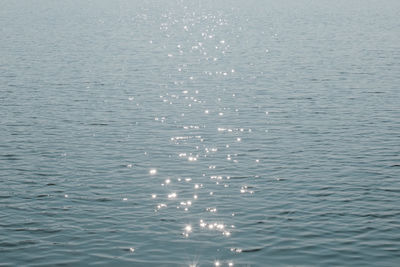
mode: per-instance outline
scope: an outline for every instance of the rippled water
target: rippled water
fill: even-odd
[[[0,11],[0,265],[86,265],[90,264],[140,266],[275,266],[355,265],[396,266],[400,263],[400,89],[400,5],[398,1],[252,1],[49,1],[20,1],[2,0]]]

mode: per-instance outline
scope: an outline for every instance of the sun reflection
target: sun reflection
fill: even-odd
[[[177,197],[177,195],[175,192],[173,193],[168,194],[168,198],[171,199],[173,199]]]
[[[206,208],[206,211],[213,213],[216,213],[217,212],[217,208]]]
[[[157,210],[159,210],[163,208],[166,208],[168,206],[166,204],[162,203],[161,203],[157,205]]]
[[[203,186],[203,184],[195,184],[194,187],[196,189],[202,188]]]
[[[192,231],[192,226],[190,225],[186,225],[184,228],[184,232],[181,234],[184,235],[185,237],[189,237],[189,235]]]
[[[171,175],[163,176],[166,171],[163,167],[162,173],[158,174],[157,166],[151,166],[146,170],[158,180],[153,182],[166,191],[151,194],[153,205],[157,205],[155,212],[166,207],[167,212],[178,213],[185,218],[196,219],[181,224],[179,229],[184,237],[189,237],[196,230],[202,233],[218,235],[227,239],[236,233],[234,226],[217,218],[211,217],[217,215],[228,216],[231,220],[235,218],[233,211],[228,212],[223,208],[225,204],[219,197],[231,192],[239,197],[243,194],[253,194],[255,189],[249,185],[237,183],[248,180],[235,180],[227,175],[249,176],[245,174],[229,173],[228,165],[245,162],[249,162],[256,166],[263,160],[253,154],[238,154],[237,147],[246,142],[248,134],[253,130],[240,125],[232,126],[231,116],[240,116],[238,103],[230,101],[235,99],[239,100],[241,93],[233,88],[222,89],[223,95],[218,92],[208,103],[208,96],[200,93],[191,87],[197,81],[201,83],[202,79],[216,78],[223,79],[230,77],[240,78],[240,70],[235,71],[234,66],[219,68],[223,62],[225,51],[228,55],[230,48],[229,41],[209,28],[199,32],[201,41],[178,43],[171,42],[160,44],[163,49],[162,56],[170,61],[173,75],[166,81],[162,95],[157,95],[157,101],[167,109],[165,114],[154,114],[154,124],[164,123],[176,127],[181,136],[169,136],[169,142],[180,148],[165,155],[178,165],[182,164],[184,168],[177,176]],[[191,35],[195,29],[195,22],[175,20],[161,23],[160,29],[167,37],[173,37],[171,30],[173,25],[183,33]],[[200,72],[194,72],[192,68],[180,60],[185,58],[187,52],[195,53],[208,63],[214,64],[216,68],[204,69]],[[209,264],[216,266],[233,266],[233,260],[222,259],[218,256],[209,260]],[[199,266],[200,262],[189,260],[183,263],[192,267]],[[126,95],[134,106],[139,102],[136,96]],[[201,120],[211,116],[221,125]],[[216,21],[216,25],[225,25],[225,21],[221,18]],[[268,113],[264,110],[260,110],[263,120]],[[172,19],[171,14],[166,13],[162,16],[167,19]],[[204,130],[205,136],[195,136]],[[185,172],[185,166],[190,166],[190,172]],[[128,164],[127,168],[133,168],[136,164]],[[235,253],[240,253],[241,249],[235,249]],[[240,207],[236,211],[240,217]],[[206,220],[198,218],[204,215]],[[214,15],[211,20],[218,19]],[[211,17],[203,16],[207,19]]]
[[[195,157],[190,156],[189,158],[188,156],[188,161],[197,161],[197,158]]]
[[[233,252],[237,253],[241,253],[242,251],[242,249],[238,248],[231,248],[230,250]]]
[[[242,186],[240,190],[240,193],[243,193],[241,194],[246,193],[253,194],[254,192],[252,189],[251,191],[247,185],[244,186]]]
[[[180,205],[183,206],[191,206],[192,204],[192,203],[190,200],[188,201],[185,202],[185,201],[180,202]]]

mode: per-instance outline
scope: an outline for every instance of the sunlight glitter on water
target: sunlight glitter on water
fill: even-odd
[[[238,1],[224,3],[216,1],[125,1],[94,3],[83,1],[77,9],[67,1],[35,5],[23,0],[24,10],[14,1],[6,1],[1,14],[6,17],[0,53],[6,67],[0,78],[4,87],[1,130],[0,162],[4,189],[0,196],[2,219],[0,264],[23,266],[33,262],[38,265],[85,265],[95,262],[104,265],[150,265],[233,266],[230,256],[235,255],[235,265],[245,266],[315,264],[323,254],[328,265],[369,265],[395,266],[398,228],[397,199],[397,134],[398,127],[396,78],[397,13],[392,0],[381,6],[369,0],[361,5],[348,2],[345,9],[332,2],[328,8],[316,1],[254,5]],[[36,257],[43,250],[50,257]],[[62,49],[55,49],[53,44],[62,44]],[[59,244],[68,244],[68,249],[62,249]],[[365,220],[372,219],[366,229]]]

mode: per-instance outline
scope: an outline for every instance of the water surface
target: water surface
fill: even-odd
[[[400,92],[400,40],[399,23],[400,5],[398,1],[227,1],[36,1],[6,1],[1,2],[0,24],[0,265],[68,265],[183,266],[351,266],[398,266],[400,259],[400,157]]]

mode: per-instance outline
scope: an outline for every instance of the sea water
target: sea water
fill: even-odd
[[[399,266],[400,260],[400,47],[400,1],[327,1],[323,0],[277,1],[178,0],[168,1],[25,1],[2,0],[0,7],[0,266],[23,266],[33,265],[198,266]]]

